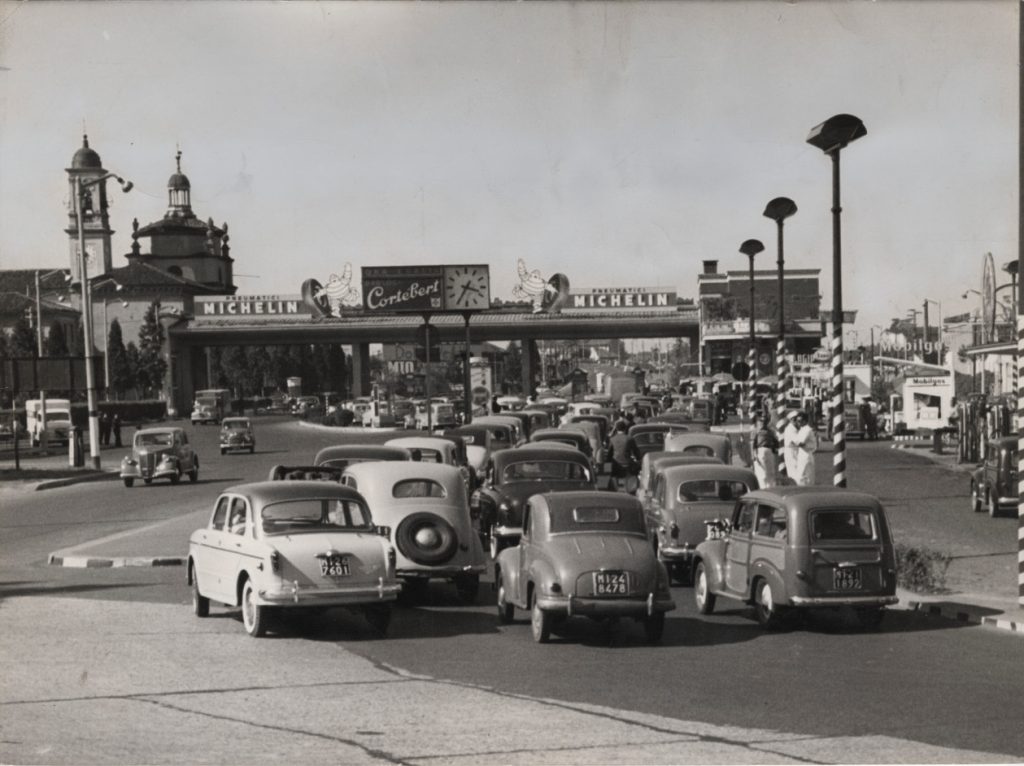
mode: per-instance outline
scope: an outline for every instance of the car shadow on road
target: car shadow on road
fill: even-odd
[[[497,621],[493,615],[466,611],[439,611],[417,608],[394,608],[389,628],[384,636],[375,631],[358,608],[333,608],[322,611],[290,615],[278,620],[269,637],[290,638],[302,638],[307,640],[333,642],[344,641],[351,642],[435,638],[442,638],[465,635],[497,633]],[[240,620],[240,616],[237,611],[233,614]]]
[[[84,593],[139,587],[140,583],[128,583],[118,584],[100,583],[76,584],[62,585],[58,583],[47,582],[17,581],[0,583],[0,602],[11,598],[35,596],[66,596]]]

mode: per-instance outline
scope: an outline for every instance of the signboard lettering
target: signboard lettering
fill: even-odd
[[[294,315],[307,313],[300,296],[245,295],[237,296],[195,297],[195,314],[198,320],[204,317],[240,317]]]
[[[579,288],[570,290],[567,309],[646,308],[674,308],[676,304],[676,294],[674,290],[667,288],[641,287],[622,287],[620,288]]]
[[[362,267],[362,283],[365,302],[364,306],[368,311],[407,312],[437,311],[443,309],[442,283],[443,277],[443,266],[398,266],[394,267]]]

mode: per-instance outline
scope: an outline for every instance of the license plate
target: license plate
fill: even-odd
[[[320,560],[320,564],[322,576],[348,576],[350,572],[348,557],[328,557]]]
[[[861,577],[861,571],[859,567],[850,567],[846,568],[838,568],[834,570],[834,589],[841,591],[858,590],[862,588]]]
[[[624,596],[628,595],[627,576],[625,572],[598,572],[594,574],[594,593],[599,596],[603,595],[610,596]]]

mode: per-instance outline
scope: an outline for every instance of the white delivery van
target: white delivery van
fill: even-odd
[[[67,445],[69,440],[72,426],[69,399],[46,398],[45,403],[45,420],[43,414],[43,402],[37,399],[25,401],[26,415],[26,424],[31,446],[39,446],[42,442],[42,438],[45,430],[47,444]]]

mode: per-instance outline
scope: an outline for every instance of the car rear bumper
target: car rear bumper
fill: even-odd
[[[791,603],[795,606],[881,606],[895,604],[899,601],[896,595],[876,596],[838,596],[816,597],[791,597]]]
[[[496,537],[508,537],[521,538],[523,533],[522,527],[505,526],[501,525],[495,525],[493,532]]]
[[[122,467],[120,474],[120,478],[159,479],[164,478],[168,478],[180,475],[177,466],[158,465],[150,471],[143,466],[136,466]]]
[[[650,593],[646,599],[634,598],[582,598],[571,595],[567,596],[543,595],[536,600],[539,608],[544,611],[564,613],[568,616],[580,615],[591,616],[649,616],[654,613],[674,610],[676,606],[672,598],[658,599]]]
[[[262,602],[276,606],[302,606],[315,605],[322,606],[356,604],[395,600],[401,589],[401,583],[385,583],[381,578],[376,585],[358,585],[326,588],[314,586],[302,586],[297,583],[288,583],[277,589],[262,589],[258,591],[258,597]]]
[[[666,563],[678,564],[683,563],[689,563],[693,559],[695,552],[695,548],[659,547],[658,552],[661,559]]]
[[[449,579],[457,576],[471,574],[484,574],[487,568],[486,564],[460,566],[456,565],[424,566],[417,568],[399,568],[396,572],[397,576],[406,578],[433,579]]]

